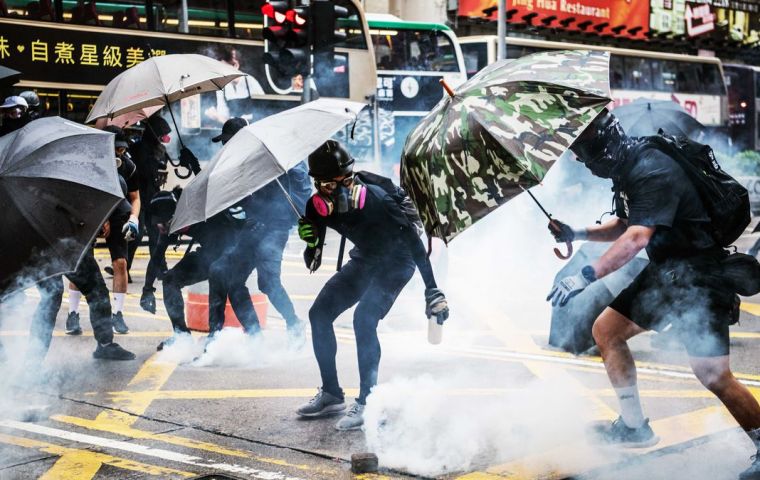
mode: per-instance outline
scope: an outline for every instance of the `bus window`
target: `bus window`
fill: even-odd
[[[667,92],[674,92],[676,87],[677,70],[675,62],[666,60],[656,60],[652,62],[652,71],[654,83],[654,89],[658,91]]]
[[[524,56],[536,53],[548,50],[534,47],[511,45],[507,45],[507,58],[520,58]]]
[[[645,91],[652,90],[653,79],[654,67],[658,62],[636,57],[625,57],[624,62],[624,70],[627,75],[624,76],[624,84],[626,89],[635,90],[643,90]],[[654,89],[657,89],[656,84]]]
[[[263,40],[263,19],[260,12],[261,2],[252,2],[249,0],[232,0],[235,12],[235,37],[240,38],[254,40]]]
[[[676,91],[684,93],[698,93],[701,91],[707,93],[710,87],[710,80],[703,77],[700,79],[701,68],[703,64],[701,64],[690,62],[677,62],[676,65],[677,70],[676,79]]]
[[[447,35],[439,31],[405,30],[380,30],[373,33],[372,38],[375,47],[376,63],[380,70],[432,71],[441,72],[458,72],[459,68],[453,44]]]
[[[156,20],[156,28],[161,31],[186,33],[202,35],[223,36],[228,36],[229,32],[226,2],[222,0],[213,0],[209,2],[201,0],[187,0],[188,9],[187,16],[188,21],[186,31],[180,27],[181,18],[180,3],[168,0],[154,2],[163,6],[159,16]]]
[[[624,89],[624,80],[626,77],[625,72],[624,61],[622,57],[616,55],[612,55],[610,59],[610,80],[612,89]]]
[[[694,80],[700,83],[697,92],[715,95],[722,95],[726,94],[725,88],[718,64],[702,63],[697,71],[697,76]]]
[[[467,76],[469,78],[479,71],[488,64],[488,45],[484,42],[474,42],[470,43],[462,43],[461,48],[463,53]]]

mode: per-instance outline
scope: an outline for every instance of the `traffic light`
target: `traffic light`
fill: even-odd
[[[266,52],[263,58],[264,62],[276,69],[279,74],[286,77],[292,77],[298,74],[306,75],[310,74],[310,50],[308,28],[309,7],[299,7],[291,8],[289,1],[268,1],[261,7],[261,11],[266,19],[263,35],[266,42]]]
[[[315,52],[330,52],[334,51],[335,44],[345,41],[346,37],[345,33],[336,30],[338,19],[349,18],[349,12],[347,8],[335,5],[330,0],[317,0],[312,3],[313,13],[314,43]]]
[[[339,29],[339,19],[349,18],[349,9],[339,6],[328,0],[316,0],[311,3],[313,17],[312,18],[314,57],[314,74],[317,87],[321,96],[336,97],[347,97],[349,92],[347,64],[347,57],[345,53],[335,53],[335,46],[346,41],[346,34]]]

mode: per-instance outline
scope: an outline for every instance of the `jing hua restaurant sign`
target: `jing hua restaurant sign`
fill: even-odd
[[[257,68],[261,62],[264,47],[256,42],[245,42],[221,38],[202,37],[179,34],[150,32],[78,25],[37,22],[4,18],[0,18],[0,65],[22,71],[21,79],[26,83],[56,83],[86,87],[104,86],[117,75],[127,69],[153,56],[181,53],[197,53],[220,59],[223,49],[236,49],[243,60],[243,70],[253,70],[252,75],[257,76]]]

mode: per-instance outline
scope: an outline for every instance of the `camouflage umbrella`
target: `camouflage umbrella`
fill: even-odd
[[[505,202],[540,182],[551,165],[557,160],[609,102],[609,54],[605,52],[581,51],[559,51],[538,53],[510,61],[500,61],[484,69],[454,92],[443,84],[449,93],[415,128],[407,138],[401,160],[401,182],[417,206],[428,235],[438,237],[447,242]]]

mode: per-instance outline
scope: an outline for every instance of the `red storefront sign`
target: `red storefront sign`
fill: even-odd
[[[537,24],[543,20],[551,21],[548,26],[569,30],[581,30],[603,34],[615,34],[631,38],[644,38],[649,26],[649,0],[507,0],[507,11],[517,10],[508,21],[512,23],[523,23],[523,16],[536,13],[532,23]],[[459,0],[459,16],[485,18],[496,21],[497,13],[497,0]],[[611,30],[620,26],[626,26],[616,31]],[[636,28],[635,33],[631,34],[628,30]],[[577,26],[585,24],[585,29]],[[484,14],[485,9],[489,14]]]

